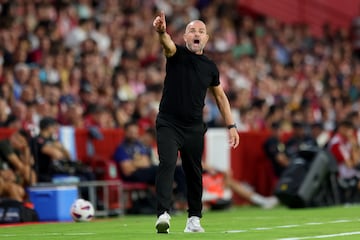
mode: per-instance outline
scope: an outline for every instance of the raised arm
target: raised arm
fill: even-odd
[[[224,119],[226,126],[230,126],[234,125],[234,121],[232,115],[229,102],[225,93],[220,84],[219,86],[211,87],[210,89],[216,100],[217,105],[221,114]],[[236,127],[229,127],[229,142],[231,147],[235,148],[238,146],[239,142],[239,135],[237,130]]]
[[[174,55],[176,51],[176,46],[175,44],[168,33],[166,31],[166,24],[165,15],[163,11],[162,11],[159,16],[156,17],[153,22],[153,25],[159,36],[159,39],[162,46],[164,50],[164,54],[166,57],[170,57]]]

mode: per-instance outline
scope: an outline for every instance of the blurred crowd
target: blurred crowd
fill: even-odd
[[[220,70],[221,82],[230,100],[239,130],[262,130],[269,127],[275,120],[291,123],[293,119],[310,123],[323,122],[326,129],[333,130],[336,123],[344,118],[350,112],[359,110],[360,66],[353,54],[350,29],[336,30],[325,24],[322,38],[313,38],[307,25],[293,25],[281,23],[274,19],[246,14],[237,6],[236,1],[222,0],[100,0],[36,0],[32,1],[18,0],[2,0],[0,7],[0,81],[1,85],[0,112],[0,127],[21,127],[32,130],[37,128],[42,117],[54,117],[62,125],[71,125],[79,128],[93,126],[104,128],[123,127],[126,122],[136,120],[143,129],[154,126],[164,75],[164,58],[151,24],[154,16],[161,10],[165,11],[168,23],[167,30],[172,36],[176,43],[182,44],[184,26],[192,19],[203,19],[207,24],[210,40],[205,52],[216,61]],[[224,126],[213,99],[208,96],[203,119],[212,127]]]
[[[45,118],[53,118],[61,125],[67,125],[79,128],[97,127],[102,128],[123,128],[126,123],[135,121],[142,130],[154,127],[165,71],[165,60],[155,32],[152,27],[153,18],[161,9],[165,12],[168,31],[176,43],[182,44],[185,26],[190,20],[201,19],[206,23],[210,38],[205,53],[217,63],[220,71],[221,83],[229,99],[239,131],[262,131],[270,128],[275,123],[281,123],[280,129],[292,132],[293,122],[300,122],[313,126],[317,126],[326,131],[334,131],[338,123],[350,118],[356,128],[360,127],[360,66],[352,41],[351,29],[332,29],[330,25],[324,24],[322,38],[315,38],[305,24],[284,24],[272,18],[260,16],[244,11],[232,0],[35,0],[0,0],[0,126],[27,130],[36,135],[40,130],[40,121]],[[211,127],[225,126],[213,98],[209,94],[204,111],[204,121]]]

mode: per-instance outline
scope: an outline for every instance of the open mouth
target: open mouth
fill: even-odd
[[[194,44],[200,44],[200,40],[196,39],[194,40]]]

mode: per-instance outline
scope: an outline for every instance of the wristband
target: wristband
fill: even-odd
[[[234,128],[236,129],[237,127],[235,123],[233,124],[227,125],[228,130],[229,129]]]

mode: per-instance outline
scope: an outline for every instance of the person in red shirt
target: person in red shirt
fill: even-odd
[[[335,158],[338,164],[339,172],[339,179],[356,179],[358,188],[360,191],[360,181],[359,183],[360,175],[360,147],[355,134],[355,128],[350,121],[345,120],[339,123],[337,130],[333,137],[329,140],[328,148],[331,153]]]

